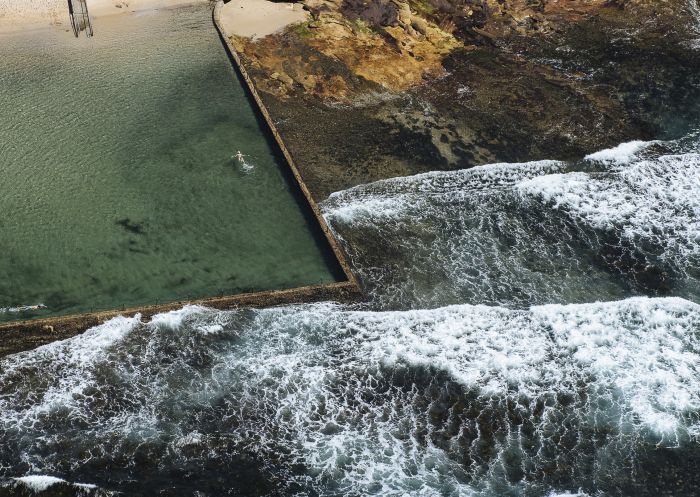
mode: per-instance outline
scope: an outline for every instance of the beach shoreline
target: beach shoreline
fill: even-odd
[[[0,0],[0,34],[27,31],[48,28],[53,28],[63,30],[70,30],[71,26],[67,0]],[[142,12],[193,4],[204,3],[209,0],[88,0],[87,4],[91,19],[99,19],[109,18],[116,15],[135,14]]]

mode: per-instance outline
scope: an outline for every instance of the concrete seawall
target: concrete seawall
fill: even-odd
[[[240,74],[275,140],[313,212],[314,215],[330,245],[349,282],[357,286],[357,281],[351,270],[346,258],[333,234],[322,215],[320,210],[295,163],[294,159],[285,144],[252,79],[249,75],[239,55],[230,40],[230,35],[225,30],[221,21],[221,10],[224,5],[223,0],[218,0],[213,11],[213,20],[227,51],[239,74]]]
[[[187,301],[180,301],[164,304],[125,309],[113,310],[58,317],[31,320],[0,325],[0,357],[30,349],[56,341],[72,337],[117,316],[132,316],[138,314],[145,320],[157,314],[177,310],[186,305],[199,305],[215,309],[226,310],[245,307],[259,308],[298,303],[306,303],[326,301],[351,302],[359,300],[362,296],[355,284],[348,282],[337,283],[263,292],[259,292]]]

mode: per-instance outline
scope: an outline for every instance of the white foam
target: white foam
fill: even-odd
[[[680,447],[695,443],[700,430],[699,306],[684,300],[635,298],[606,304],[550,305],[521,310],[464,305],[436,309],[399,312],[366,312],[346,310],[336,305],[321,304],[227,313],[201,313],[195,322],[181,318],[179,330],[149,324],[130,334],[131,324],[124,319],[120,346],[103,348],[103,353],[82,353],[81,347],[92,348],[90,341],[77,337],[62,344],[5,360],[0,375],[0,392],[0,426],[4,437],[21,427],[22,437],[9,440],[36,471],[58,473],[68,464],[79,467],[85,461],[65,459],[62,448],[67,427],[79,419],[80,436],[72,440],[77,453],[99,460],[120,449],[120,457],[131,457],[127,451],[146,445],[156,458],[164,439],[171,440],[164,449],[179,461],[219,432],[262,459],[272,458],[278,464],[303,464],[309,471],[299,482],[321,491],[326,480],[347,494],[410,495],[444,495],[446,487],[455,495],[480,495],[479,486],[500,481],[499,468],[510,464],[516,452],[533,469],[545,463],[539,451],[559,450],[557,457],[586,458],[609,445],[616,454],[657,446]],[[450,436],[430,412],[432,382],[452,390],[459,384],[475,415],[451,406],[457,431]],[[475,416],[490,420],[493,454],[465,468],[461,453],[482,442]],[[534,430],[525,444],[510,419],[507,405],[517,405]],[[568,430],[606,433],[599,441],[586,438],[564,451],[553,440],[565,440]],[[230,339],[209,346],[199,330],[207,326],[222,326]],[[77,385],[90,385],[94,391],[109,390],[108,405],[91,394],[71,395]],[[46,410],[47,391],[63,401],[61,411]],[[602,471],[627,471],[611,459]],[[445,443],[433,442],[432,431],[446,437]],[[571,404],[559,405],[558,396],[570,396]],[[201,426],[196,422],[201,412],[208,421]]]
[[[203,326],[199,328],[202,334],[207,335],[212,334],[210,335],[214,335],[220,333],[224,330],[223,326],[219,324],[217,324],[213,325]]]
[[[556,216],[540,219],[548,214],[538,201],[530,202],[519,197],[517,185],[527,179],[553,175],[566,170],[566,164],[554,160],[518,164],[495,164],[459,171],[430,173],[381,181],[333,194],[321,206],[328,224],[343,244],[356,272],[376,303],[388,307],[432,307],[461,302],[526,305],[548,301],[567,302],[584,294],[579,288],[588,288],[591,300],[622,297],[618,283],[600,268],[580,265],[581,251],[572,235]]]
[[[7,409],[0,409],[0,426],[17,423],[30,425],[43,416],[60,408],[78,409],[84,392],[94,386],[96,382],[91,372],[95,366],[108,360],[110,349],[123,340],[140,324],[140,314],[132,318],[118,317],[73,338],[48,344],[31,351],[23,352],[3,359],[4,378],[13,377],[17,385],[23,385],[29,390],[31,380],[22,373],[27,370],[38,369],[42,374],[51,376],[56,380],[40,393],[24,391],[19,386],[16,391],[6,392],[0,391],[0,407],[19,402],[19,397],[29,394],[33,397],[31,403],[25,406],[19,419]]]
[[[611,381],[611,386],[619,390],[633,417],[627,421],[633,424],[640,423],[659,436],[661,444],[676,445],[679,439],[693,434],[700,425],[697,421],[689,427],[684,425],[685,414],[700,412],[700,370],[695,362],[696,346],[693,332],[700,324],[700,307],[681,299],[656,299],[636,298],[622,302],[591,305],[547,306],[533,308],[532,312],[543,324],[554,331],[557,349],[569,353],[577,370],[589,372],[596,377]]]
[[[94,484],[78,483],[73,483],[72,485],[78,488],[86,490],[94,490],[99,488],[98,486]]]
[[[657,141],[630,141],[632,142],[623,143],[615,147],[596,152],[588,155],[584,158],[592,161],[597,161],[609,163],[622,164],[629,162],[640,152],[652,145],[660,142]]]
[[[348,489],[361,493],[374,485],[380,485],[379,495],[389,495],[407,481],[403,468],[410,462],[423,493],[430,495],[433,464],[443,465],[447,473],[459,471],[441,449],[425,447],[405,434],[426,421],[410,407],[420,396],[420,390],[381,399],[377,405],[360,400],[372,391],[366,378],[382,378],[376,367],[381,364],[393,371],[406,364],[441,371],[470,390],[477,390],[479,402],[517,402],[534,405],[556,392],[581,399],[575,417],[585,424],[593,418],[612,439],[624,445],[627,432],[650,439],[648,443],[676,447],[696,434],[700,404],[700,386],[696,338],[692,332],[700,325],[700,306],[680,299],[654,299],[636,298],[617,303],[538,307],[526,312],[478,306],[456,306],[433,310],[383,313],[341,312],[323,309],[282,316],[262,323],[276,339],[272,350],[265,344],[255,360],[240,358],[230,367],[250,369],[248,377],[266,385],[278,384],[276,392],[270,400],[272,433],[291,431],[304,449],[299,455],[315,474],[338,479],[338,464],[347,469],[340,473]],[[337,358],[325,367],[324,351],[307,345],[295,332],[315,321]],[[535,422],[540,432],[563,430],[557,417],[561,411],[554,406]],[[503,441],[493,465],[501,464],[512,448]],[[609,408],[600,407],[598,398],[610,398]],[[353,461],[351,467],[341,461]]]
[[[380,216],[387,207],[388,215],[398,213],[392,197],[408,194],[437,194],[453,191],[458,188],[465,189],[469,188],[483,190],[488,190],[512,184],[523,179],[561,170],[566,165],[560,161],[545,160],[523,163],[501,163],[485,165],[457,171],[432,171],[411,176],[391,178],[333,193],[322,203],[323,211],[335,217],[337,209],[341,209],[349,203],[363,204],[368,202]]]
[[[695,32],[698,38],[692,41],[692,46],[695,48],[700,49],[700,5],[697,0],[688,0],[688,4],[690,11],[692,17],[694,21],[694,26]]]
[[[195,431],[190,433],[189,433],[181,438],[175,442],[176,446],[181,447],[192,445],[196,445],[202,443],[204,437],[200,432]]]
[[[691,330],[700,325],[700,307],[682,299],[657,299],[635,298],[621,302],[572,305],[553,305],[534,307],[530,312],[478,307],[457,306],[436,311],[425,311],[431,318],[419,313],[396,314],[390,322],[373,323],[372,329],[377,329],[374,339],[363,346],[374,359],[391,364],[403,361],[417,365],[437,367],[448,372],[452,378],[471,388],[478,388],[483,395],[505,397],[512,391],[532,397],[541,395],[555,384],[559,390],[572,387],[577,376],[598,378],[602,386],[623,392],[624,401],[633,416],[627,422],[640,423],[658,435],[663,442],[675,444],[682,430],[684,413],[700,411],[700,369],[692,362],[697,359]],[[422,321],[430,322],[427,327],[415,326]]]
[[[372,215],[386,218],[399,217],[405,214],[406,201],[398,201],[394,198],[388,197],[384,198],[374,197],[366,197],[354,202],[342,204],[337,207],[330,213],[327,212],[324,216],[327,221],[331,220],[335,220],[343,222],[350,222],[358,218]]]
[[[649,242],[663,249],[661,257],[682,267],[688,263],[688,258],[700,256],[700,154],[684,154],[637,161],[606,174],[598,173],[575,173],[548,175],[523,181],[517,187],[523,195],[540,196],[556,209],[565,209],[578,219],[599,230],[619,230],[622,239],[635,245]]]
[[[107,349],[127,336],[134,328],[140,324],[141,315],[137,313],[134,317],[128,318],[120,316],[109,320],[99,326],[90,329],[84,333],[68,340],[54,342],[38,348],[33,351],[25,352],[13,356],[8,360],[15,364],[20,364],[35,360],[39,360],[49,357],[55,357],[61,359],[70,359],[72,365],[79,367],[93,364],[104,357],[107,353]]]
[[[548,494],[547,493],[547,497],[589,497],[589,494],[587,494],[583,492],[575,492],[573,493],[568,491],[562,492],[561,492],[554,491]]]
[[[60,478],[46,475],[29,475],[27,476],[14,478],[14,480],[22,484],[34,492],[38,493],[43,492],[52,486],[59,483],[66,483],[66,481]]]
[[[34,311],[46,309],[46,306],[43,304],[38,304],[34,305],[23,305],[11,307],[0,307],[0,314],[13,313],[18,313],[30,311]]]
[[[504,305],[528,305],[546,302],[574,302],[618,299],[645,285],[672,285],[674,294],[687,296],[696,290],[700,256],[700,153],[687,153],[655,157],[640,152],[656,144],[660,148],[686,152],[697,148],[697,136],[692,134],[676,142],[631,142],[587,156],[590,161],[569,164],[547,161],[519,164],[494,164],[461,171],[442,171],[380,181],[333,194],[321,206],[327,221],[344,247],[362,283],[376,304],[389,308],[428,307],[464,302]],[[619,244],[621,252],[640,264],[609,271],[614,262],[604,255]],[[648,275],[660,274],[659,280],[644,280],[643,268],[649,268]]]
[[[152,326],[161,327],[166,329],[175,330],[179,329],[185,320],[208,311],[208,309],[204,307],[196,305],[187,305],[180,309],[154,315],[149,324]]]
[[[18,484],[20,484],[34,493],[40,494],[44,492],[54,485],[64,483],[69,485],[77,489],[85,491],[91,491],[99,488],[97,485],[84,483],[70,483],[61,478],[48,475],[29,475],[21,477],[17,477],[11,478]]]

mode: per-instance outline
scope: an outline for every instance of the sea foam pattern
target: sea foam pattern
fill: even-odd
[[[465,305],[419,311],[363,312],[326,304],[221,313],[194,307],[158,316],[149,325],[126,319],[112,321],[83,336],[4,359],[0,377],[0,473],[6,478],[38,474],[94,483],[108,489],[136,493],[167,491],[174,477],[181,483],[179,496],[188,489],[218,496],[250,480],[219,475],[245,473],[258,487],[298,495],[533,495],[606,492],[618,489],[650,496],[654,488],[698,488],[697,474],[689,470],[700,454],[700,306],[684,300],[635,298],[606,304],[550,305],[521,310]],[[686,474],[680,484],[668,475]],[[183,468],[196,468],[184,481]],[[648,471],[666,463],[668,471]],[[668,455],[683,451],[680,461]]]
[[[464,171],[434,173],[382,181],[337,193],[322,204],[326,219],[343,242],[363,283],[381,307],[406,308],[466,302],[514,306],[554,302],[560,303],[618,299],[637,294],[676,295],[694,299],[700,298],[700,171],[697,134],[675,142],[633,142],[593,154],[576,163],[546,162],[489,165]]]
[[[697,277],[700,267],[700,165],[700,154],[666,155],[653,159],[636,161],[610,170],[605,173],[574,173],[545,176],[522,182],[517,186],[524,196],[540,196],[554,208],[564,210],[578,222],[585,223],[597,231],[613,231],[619,236],[621,245],[626,245],[646,255],[647,263],[654,263],[656,259],[671,271],[687,276],[690,271]]]

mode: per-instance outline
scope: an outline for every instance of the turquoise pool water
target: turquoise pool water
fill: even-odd
[[[0,41],[0,304],[0,322],[33,315],[62,314],[257,290],[287,288],[335,281],[341,274],[330,250],[266,134],[228,60],[211,20],[211,8],[207,3],[178,8],[95,20],[95,38],[88,39],[55,29],[1,36]],[[47,307],[36,313],[16,313],[6,308],[41,304]]]

